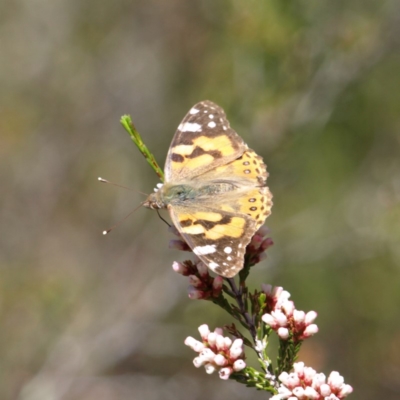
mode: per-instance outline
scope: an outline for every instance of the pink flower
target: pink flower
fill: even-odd
[[[197,368],[204,366],[206,373],[212,373],[218,370],[220,378],[226,380],[234,372],[242,371],[246,366],[244,352],[243,339],[236,339],[233,341],[228,337],[224,337],[222,328],[216,328],[212,333],[206,324],[199,326],[199,330],[202,340],[201,342],[191,337],[186,338],[185,344],[194,350],[199,355],[192,361]]]
[[[344,379],[337,372],[332,371],[327,381],[324,373],[317,374],[313,368],[305,367],[303,362],[294,363],[294,372],[290,373],[284,372],[280,374],[279,379],[281,383],[278,389],[278,394],[272,397],[271,400],[280,400],[285,399],[298,400],[340,400],[344,398],[353,391],[352,387],[344,383]]]
[[[267,296],[267,304],[266,309],[270,311],[266,313],[262,316],[263,322],[271,327],[279,336],[283,341],[292,338],[294,342],[299,342],[313,335],[319,331],[317,325],[312,323],[318,315],[314,310],[307,313],[303,311],[295,309],[294,302],[289,300],[291,294],[279,287],[273,288],[269,285],[262,285],[262,290]]]

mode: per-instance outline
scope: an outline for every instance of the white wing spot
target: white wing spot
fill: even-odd
[[[216,127],[216,123],[213,121],[212,121],[208,123],[208,125],[211,129],[212,128]]]
[[[241,242],[239,245],[238,243],[238,248],[241,248],[242,246]]]
[[[214,117],[213,113],[212,115],[211,113],[209,116],[210,119],[213,119]]]
[[[227,128],[224,124],[223,129],[223,130],[227,130]]]
[[[193,247],[193,252],[197,255],[205,255],[210,254],[216,252],[216,245],[207,245],[203,246],[198,246],[194,248]]]
[[[196,132],[201,131],[201,125],[196,123],[185,122],[185,123],[179,125],[178,129],[183,132]]]
[[[229,255],[227,258],[228,261],[231,261],[232,259],[231,255],[230,257]]]
[[[204,110],[204,113],[208,113],[208,110]]]
[[[194,108],[192,108],[189,113],[193,115],[194,114],[196,114],[200,111],[198,109]]]
[[[224,248],[224,252],[228,254],[230,254],[232,252],[232,248],[228,246]]]
[[[209,268],[214,269],[217,267],[219,267],[219,264],[214,262],[210,262],[208,265]]]

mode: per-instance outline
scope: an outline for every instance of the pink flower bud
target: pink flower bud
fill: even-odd
[[[262,292],[263,292],[267,295],[271,295],[272,291],[272,285],[268,284],[263,284],[265,283],[261,284],[261,288]]]
[[[232,368],[228,367],[224,367],[226,368],[222,368],[219,372],[219,375],[221,379],[225,380],[229,379],[229,377],[232,373],[233,372]]]
[[[296,399],[300,399],[305,398],[304,389],[305,388],[299,387],[295,387],[292,391],[292,392],[296,397]]]
[[[229,355],[231,359],[236,359],[240,357],[243,353],[243,348],[241,347],[234,347],[232,346],[229,351]]]
[[[346,397],[348,395],[353,392],[353,390],[352,386],[348,385],[349,384],[344,384],[340,390],[339,392],[339,396],[342,398]]]
[[[226,350],[230,348],[232,344],[232,340],[228,337],[225,337],[224,340],[224,347],[222,347]]]
[[[206,364],[205,366],[205,370],[207,374],[212,374],[216,369],[216,367],[214,365],[210,364]]]
[[[287,378],[285,384],[288,388],[292,389],[300,385],[300,380],[297,374],[295,373],[290,373]]]
[[[308,326],[307,326],[304,331],[302,336],[305,338],[312,336],[318,332],[318,326],[316,324],[312,324]]]
[[[289,377],[289,373],[285,371],[281,373],[278,378],[279,378],[280,382],[281,382],[285,385],[287,385],[287,384]]]
[[[184,344],[188,346],[193,350],[197,352],[199,352],[203,350],[205,346],[204,345],[204,344],[189,336],[185,339]]]
[[[324,374],[322,373],[318,373],[313,377],[311,385],[313,388],[317,390],[322,384],[325,384],[326,380],[326,378]]]
[[[189,286],[188,289],[188,297],[193,300],[198,299],[202,299],[205,297],[205,293],[204,292],[197,289],[192,286]]]
[[[268,227],[264,225],[262,226],[261,226],[257,232],[258,235],[259,233],[259,235],[264,237],[264,236],[268,235],[270,231]]]
[[[221,351],[225,349],[225,344],[224,337],[221,335],[217,335],[216,340],[216,346],[219,351]]]
[[[214,278],[213,283],[213,289],[216,291],[218,291],[222,289],[223,283],[223,278],[220,276],[218,276]]]
[[[174,261],[172,265],[173,270],[177,273],[181,274],[182,275],[187,275],[188,269],[185,265],[179,262],[175,261]]]
[[[321,385],[319,389],[320,394],[325,397],[330,395],[331,393],[331,389],[329,385],[325,383]]]
[[[208,362],[213,362],[214,359],[216,355],[211,349],[207,348],[206,348],[201,351],[200,356],[202,358]]]
[[[217,328],[214,329],[214,331],[217,335],[221,335],[222,337],[223,333],[224,333],[222,328],[217,327]]]
[[[305,380],[307,384],[311,384],[313,378],[316,374],[316,372],[313,368],[309,367],[305,367],[304,370],[304,380]]]
[[[277,323],[274,317],[270,314],[267,313],[262,316],[262,318],[263,322],[268,325],[272,328],[275,328],[277,325]]]
[[[272,311],[271,314],[274,318],[280,327],[281,326],[286,326],[287,324],[287,318],[285,314],[281,311],[279,310],[275,310],[277,311]]]
[[[315,399],[316,400],[320,398],[320,396],[318,392],[316,390],[309,386],[307,386],[304,391],[304,394],[308,399],[313,400]]]
[[[293,364],[294,371],[301,377],[304,373],[304,370],[305,366],[304,362],[298,362]]]
[[[307,326],[308,325],[312,323],[316,319],[317,315],[318,314],[314,311],[310,311],[306,314],[305,318],[305,322]]]
[[[193,275],[189,275],[189,284],[195,287],[196,288],[198,288],[202,286],[202,282],[197,276]]]
[[[200,263],[197,263],[196,267],[199,273],[199,275],[203,278],[205,278],[209,276],[208,269],[206,265],[202,262],[198,262]]]
[[[202,339],[205,341],[208,339],[208,334],[209,336],[210,332],[209,328],[207,324],[202,324],[204,325],[199,326],[198,330],[200,334]]]
[[[344,383],[344,378],[336,371],[332,371],[329,376],[328,380],[328,384],[330,385],[332,389],[341,389],[341,388]]]
[[[296,324],[299,324],[304,322],[305,318],[305,313],[304,311],[294,310],[293,313],[293,318]]]
[[[200,357],[196,357],[193,359],[193,363],[196,368],[198,368],[204,365],[206,361],[205,360],[205,359],[199,356]]]
[[[218,335],[214,332],[211,332],[208,336],[207,340],[210,346],[215,346],[216,342],[216,339]]]
[[[284,302],[281,307],[284,312],[285,312],[286,316],[290,317],[296,311],[295,308],[293,301],[290,301],[288,300]]]
[[[277,331],[278,336],[283,340],[287,340],[289,338],[290,334],[289,330],[288,329],[284,327],[280,327]]]
[[[239,359],[235,361],[233,365],[233,370],[237,372],[242,370],[246,367],[246,363],[241,359]]]
[[[225,366],[228,362],[228,360],[221,354],[217,354],[214,359],[214,363],[219,366],[221,367]]]

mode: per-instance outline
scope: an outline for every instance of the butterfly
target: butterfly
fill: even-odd
[[[172,141],[168,152],[164,171],[166,180],[163,185],[159,184],[158,189],[147,198],[143,206],[153,209],[167,209],[175,226],[195,254],[214,272],[225,277],[234,277],[243,267],[246,247],[255,233],[271,212],[272,202],[272,195],[266,184],[267,175],[266,167],[261,158],[245,144],[241,137],[231,128],[223,109],[211,101],[202,101],[191,108],[178,127]]]

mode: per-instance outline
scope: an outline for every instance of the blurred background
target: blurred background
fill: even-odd
[[[145,198],[138,191],[150,193],[158,180],[119,123],[120,115],[130,113],[138,130],[162,166],[177,125],[192,105],[207,98],[224,107],[234,129],[265,159],[270,175],[268,182],[275,199],[272,216],[266,221],[275,244],[268,252],[269,257],[255,268],[248,285],[258,289],[261,282],[282,286],[291,293],[298,309],[318,311],[319,334],[304,344],[299,359],[321,372],[339,371],[356,390],[350,399],[400,398],[400,72],[400,3],[395,0],[378,1],[368,0],[338,1],[238,0],[117,0],[112,2],[52,0],[5,0],[0,3],[0,130],[1,228],[0,244],[0,398],[28,400],[117,399],[266,399],[268,395],[232,382],[224,382],[192,367],[193,352],[182,344],[187,335],[198,336],[197,327],[206,322],[212,329],[232,321],[209,302],[188,300],[186,279],[171,271],[172,260],[184,260],[186,254],[167,248],[171,235],[154,212],[141,208],[108,237],[100,233],[123,217]],[[131,187],[133,192],[97,183],[97,176]]]

